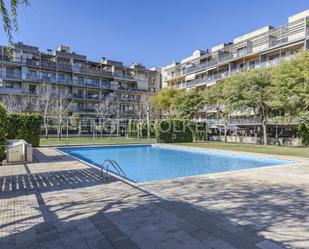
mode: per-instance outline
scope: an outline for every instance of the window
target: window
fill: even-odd
[[[42,72],[42,78],[44,79],[48,78],[48,73],[46,72]]]
[[[60,74],[58,75],[58,79],[60,82],[64,82],[65,78],[65,75],[64,74]]]
[[[10,82],[6,82],[5,84],[6,88],[14,88],[14,83]]]
[[[31,78],[34,79],[36,78],[36,71],[30,71],[30,73],[29,73]]]
[[[29,93],[32,94],[36,94],[36,85],[30,85],[29,88]]]
[[[83,84],[84,80],[84,78],[82,77],[78,77],[78,83]]]

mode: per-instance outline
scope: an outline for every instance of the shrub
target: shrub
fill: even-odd
[[[40,114],[30,113],[13,113],[8,115],[8,138],[11,139],[23,139],[29,143],[34,147],[38,147],[39,146],[40,138],[41,120],[41,116]]]
[[[137,135],[138,131],[139,123],[138,121],[132,121],[129,123],[128,130],[128,136],[130,137],[134,137],[136,138],[138,134]],[[147,123],[143,123],[141,129],[141,137],[147,137]],[[155,137],[154,126],[154,124],[152,123],[150,123],[150,137]]]
[[[159,120],[161,121],[156,121],[155,126],[155,131],[156,139],[158,142],[169,143],[188,142],[192,142],[193,140],[194,123],[190,121],[186,120]]]
[[[193,136],[193,140],[196,141],[205,141],[207,140],[206,129],[206,125],[207,125],[206,123],[198,122],[199,123],[194,123]]]
[[[309,145],[309,119],[307,118],[301,118],[298,124],[299,137],[300,136],[302,144],[305,145]]]
[[[5,110],[1,103],[0,104],[0,164],[3,159],[4,155],[6,139],[7,131],[7,115]]]

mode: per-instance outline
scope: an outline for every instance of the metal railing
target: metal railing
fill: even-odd
[[[106,159],[106,161],[105,159],[101,165],[101,174],[102,178],[104,176],[103,171],[105,171],[105,177],[107,181],[109,176],[110,172],[117,174],[118,176],[126,178],[126,174],[125,173],[118,163],[114,160]],[[117,171],[115,172],[109,170],[109,166],[111,166]]]

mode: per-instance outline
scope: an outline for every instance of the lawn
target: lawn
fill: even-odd
[[[53,145],[51,146],[58,145],[81,145],[102,144],[113,144],[140,143],[150,143],[154,142],[154,140],[148,141],[144,138],[138,140],[137,138],[133,138],[119,137],[118,139],[115,137],[110,138],[110,137],[97,138],[93,139],[93,137],[71,137],[67,139],[64,137],[59,142],[58,138],[51,138],[45,139],[47,138],[41,138],[40,141],[40,146]]]
[[[274,146],[266,146],[262,145],[246,144],[225,143],[217,142],[204,142],[202,143],[177,143],[176,145],[188,146],[204,148],[237,151],[259,153],[279,155],[284,155],[302,157],[309,158],[309,147],[296,147]],[[155,143],[155,140],[152,138],[150,142],[143,138],[139,139],[135,138],[119,137],[118,139],[115,137],[110,138],[110,137],[97,138],[93,139],[93,137],[71,137],[67,140],[65,137],[58,141],[58,138],[51,138],[47,139],[45,138],[41,138],[40,143],[41,146],[45,146],[52,145],[50,146],[67,145],[82,145],[105,144],[130,144],[137,143]]]
[[[272,154],[276,155],[293,156],[309,158],[309,147],[296,147],[274,146],[269,145],[265,146],[264,145],[246,144],[225,143],[217,142],[206,142],[204,143],[179,143],[176,145],[188,146],[205,148],[214,149],[228,150],[235,151],[250,152],[257,153]]]

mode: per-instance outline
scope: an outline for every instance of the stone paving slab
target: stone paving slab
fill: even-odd
[[[263,170],[263,174],[240,172],[231,174],[191,177],[131,186],[115,179],[107,182],[102,178],[97,170],[81,163],[50,148],[42,148],[34,151],[37,163],[31,164],[0,167],[0,248],[40,248],[71,248],[78,249],[87,248],[124,249],[137,248],[154,249],[195,248],[230,249],[239,248],[250,249],[309,248],[308,223],[308,169],[304,162],[291,168],[286,167]]]

